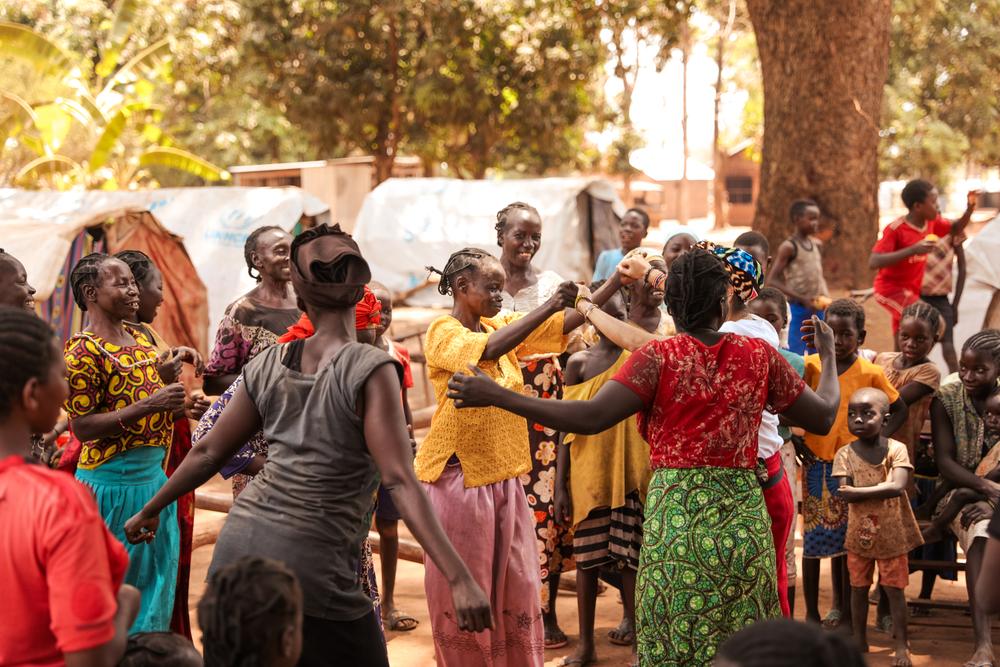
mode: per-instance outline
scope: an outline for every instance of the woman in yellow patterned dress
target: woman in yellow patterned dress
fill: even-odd
[[[181,383],[165,384],[161,374],[181,351],[176,349],[160,356],[147,337],[124,323],[135,319],[139,302],[139,292],[129,267],[119,260],[97,252],[82,258],[72,270],[71,281],[75,301],[88,315],[87,327],[67,341],[65,355],[70,392],[66,406],[73,432],[82,444],[76,477],[92,489],[100,511],[110,531],[125,545],[130,557],[125,582],[137,587],[142,595],[139,614],[130,633],[169,630],[176,584],[179,542],[175,505],[168,507],[170,518],[162,523],[160,539],[148,544],[130,545],[125,538],[124,521],[142,507],[166,481],[162,463],[172,440],[174,414],[183,410],[185,394]]]

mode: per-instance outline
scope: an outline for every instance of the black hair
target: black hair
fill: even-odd
[[[197,651],[191,641],[180,635],[170,632],[144,632],[129,636],[124,655],[116,667],[190,667],[203,664],[201,656]]]
[[[99,287],[100,270],[104,263],[112,259],[109,255],[102,253],[90,253],[79,260],[73,268],[70,275],[70,280],[74,301],[82,311],[87,311],[87,305],[83,290],[87,286]]]
[[[734,247],[759,247],[763,249],[765,255],[770,255],[770,247],[766,236],[756,231],[748,231],[738,236],[734,242]]]
[[[843,298],[834,300],[828,307],[825,312],[825,317],[828,318],[832,315],[854,319],[857,331],[859,333],[865,330],[866,318],[866,314],[862,306],[852,299]]]
[[[281,227],[272,225],[255,228],[248,236],[244,245],[244,257],[248,270],[248,274],[258,282],[262,281],[259,271],[254,275],[255,268],[252,261],[252,255],[257,249],[258,240],[261,235],[270,231],[274,231],[285,232]]]
[[[928,181],[921,179],[915,179],[908,182],[904,187],[901,194],[902,200],[907,209],[911,209],[915,204],[923,202],[934,188],[935,186]]]
[[[907,318],[912,318],[920,320],[928,324],[932,334],[936,340],[941,338],[944,332],[944,321],[939,311],[934,307],[923,301],[917,301],[904,308],[900,317],[900,321]]]
[[[786,295],[776,288],[770,287],[765,287],[758,291],[757,300],[768,302],[776,304],[784,317],[787,316],[788,305]]]
[[[20,308],[0,306],[0,418],[8,415],[27,382],[32,378],[46,378],[52,364],[56,359],[52,342],[55,336],[49,325],[32,313]]]
[[[136,250],[125,250],[115,254],[113,257],[120,260],[129,266],[136,284],[142,284],[149,275],[157,268],[151,259],[143,252]]]
[[[721,301],[725,299],[730,283],[729,275],[724,266],[723,261],[710,252],[700,248],[693,248],[690,252],[683,254],[672,262],[666,281],[665,299],[675,323],[683,330],[688,331],[705,322],[707,318],[713,314]]]
[[[969,337],[963,345],[962,352],[970,351],[981,352],[992,356],[994,363],[1000,365],[1000,330],[996,329],[985,329]]]
[[[466,270],[478,270],[487,258],[496,260],[491,254],[484,250],[473,247],[467,247],[451,254],[443,270],[439,270],[431,266],[424,267],[431,273],[436,273],[441,276],[438,286],[438,292],[443,295],[453,295],[454,281],[456,276]]]
[[[791,205],[789,211],[789,217],[793,222],[805,214],[806,210],[811,207],[819,208],[818,204],[812,199],[804,198],[795,200]]]
[[[755,623],[730,636],[718,649],[717,657],[743,667],[799,667],[805,665],[813,667],[864,667],[866,663],[861,653],[851,641],[837,633],[825,632],[818,626],[787,619],[771,619]]]
[[[496,213],[496,217],[497,221],[495,225],[495,229],[497,233],[497,245],[502,246],[502,237],[507,225],[508,217],[510,213],[516,210],[526,211],[532,213],[540,219],[540,216],[536,208],[524,202],[516,201],[506,206]]]
[[[636,207],[628,209],[622,217],[623,217],[629,213],[635,213],[641,217],[645,228],[648,229],[650,225],[650,218],[647,212],[643,209]]]
[[[288,625],[295,622],[301,602],[301,596],[295,575],[283,563],[258,557],[245,557],[213,573],[197,609],[199,624],[203,632],[202,641],[206,667],[256,667],[266,664],[266,659],[275,649]]]

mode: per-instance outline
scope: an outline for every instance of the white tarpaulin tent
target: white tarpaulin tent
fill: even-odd
[[[477,246],[499,256],[495,228],[497,212],[512,202],[523,201],[537,208],[543,221],[542,245],[533,263],[538,269],[555,271],[567,279],[589,279],[593,269],[592,244],[598,251],[608,246],[607,242],[594,244],[596,236],[608,237],[611,225],[605,219],[610,211],[619,218],[626,210],[609,181],[595,178],[556,178],[513,180],[464,180],[440,178],[401,178],[384,181],[366,197],[357,219],[354,234],[375,278],[396,292],[409,290],[423,283],[428,274],[426,265],[442,267],[451,253],[465,246]],[[604,212],[595,214],[595,203],[603,203]]]
[[[967,271],[965,288],[959,305],[958,322],[954,331],[954,340],[956,348],[960,350],[967,338],[984,328],[993,327],[1000,327],[1000,215],[985,225],[964,247],[967,263]]]
[[[290,231],[303,216],[317,216],[329,210],[326,204],[297,188],[202,187],[139,191],[78,191],[64,192],[0,189],[0,245],[24,262],[30,280],[39,292],[38,299],[45,299],[53,290],[72,240],[86,227],[98,220],[122,210],[147,210],[167,229],[182,238],[185,248],[202,280],[208,288],[210,337],[228,304],[256,284],[246,271],[243,250],[245,239],[254,228],[265,225],[275,225]]]

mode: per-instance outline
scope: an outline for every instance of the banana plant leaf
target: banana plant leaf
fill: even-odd
[[[158,147],[142,153],[139,158],[139,163],[141,167],[162,166],[188,172],[209,182],[230,180],[231,176],[229,172],[191,153],[176,148],[166,147]]]
[[[118,0],[114,7],[114,19],[101,52],[101,59],[95,69],[96,74],[102,78],[106,78],[114,71],[120,60],[123,49],[131,34],[137,11],[138,3],[134,0]]]
[[[47,77],[51,76],[61,80],[66,79],[76,68],[75,60],[62,49],[41,34],[23,25],[6,21],[0,21],[0,55],[17,59],[26,62],[35,68],[41,76]]]

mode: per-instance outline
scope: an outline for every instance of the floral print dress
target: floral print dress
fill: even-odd
[[[535,519],[541,581],[541,601],[544,612],[549,610],[549,577],[573,568],[572,541],[571,527],[556,524],[554,509],[554,490],[556,475],[556,447],[559,441],[559,432],[528,419],[529,440],[532,459],[532,471],[519,476]],[[558,355],[533,355],[519,360],[524,380],[523,392],[528,396],[562,400],[564,382]],[[521,290],[515,295],[503,293],[503,309],[509,312],[530,312],[548,300],[563,281],[562,277],[550,270],[539,274],[537,283]]]

